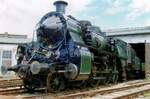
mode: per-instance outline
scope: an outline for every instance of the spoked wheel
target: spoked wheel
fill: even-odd
[[[104,77],[104,78],[100,80],[100,84],[106,85],[110,83],[112,75],[111,77],[111,74],[105,74],[100,77]]]
[[[97,79],[90,78],[88,82],[90,82],[87,84],[91,87],[93,87],[93,88],[98,86],[100,82],[100,81],[101,80]]]
[[[100,83],[100,84],[105,85],[109,84],[111,82],[112,72],[111,74],[111,69],[104,69],[100,70],[101,73],[99,75],[100,78],[101,76]]]
[[[24,80],[23,83],[24,81],[24,88],[28,90],[26,91],[33,92],[34,92],[35,88],[35,86],[31,85],[33,84],[28,81]]]
[[[55,93],[60,91],[66,88],[65,87],[64,81],[60,75],[56,73],[53,74],[50,72],[47,77],[47,91],[50,92],[54,92]]]

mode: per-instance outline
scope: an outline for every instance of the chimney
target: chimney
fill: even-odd
[[[57,1],[55,2],[54,3],[55,7],[56,5],[56,12],[58,12],[64,14],[65,14],[65,9],[68,4],[67,2],[63,1]]]

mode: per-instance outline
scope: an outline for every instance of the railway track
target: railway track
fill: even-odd
[[[123,91],[131,90],[131,89],[135,90],[136,88],[136,92],[132,91],[132,95],[134,94],[134,96],[137,92],[138,94],[142,92],[142,93],[150,90],[150,82],[146,81],[147,82],[143,81],[144,82],[140,81],[142,82],[131,83],[125,84],[121,84],[115,85],[108,87],[100,88],[101,86],[97,88],[93,89],[86,90],[82,89],[84,90],[74,90],[66,91],[55,94],[51,93],[37,94],[35,96],[35,94],[27,96],[22,96],[22,98],[26,98],[39,99],[43,98],[46,99],[50,98],[53,99],[66,99],[70,98],[68,99],[77,98],[86,98],[88,99],[96,96],[97,98],[104,99],[118,99],[126,97],[124,98],[126,99],[127,96],[131,96],[131,95],[124,96],[122,96],[126,94],[119,94],[119,92],[125,93]],[[113,97],[105,97],[107,96],[111,96],[109,95],[115,93],[113,92],[118,92],[119,96]],[[142,89],[142,91],[138,91],[137,89]],[[110,95],[113,96],[115,95]],[[144,88],[146,89],[143,89]]]
[[[136,97],[138,97],[138,95],[141,95],[147,92],[150,92],[150,85],[147,85],[143,86],[136,88],[125,90],[120,91],[107,94],[103,95],[102,95],[97,96],[101,99],[132,99]]]
[[[54,99],[58,99],[73,98],[77,97],[82,98],[82,97],[86,98],[84,97],[90,98],[96,95],[100,95],[96,98],[105,99],[118,99],[123,98],[125,97],[125,99],[126,99],[126,97],[131,97],[129,96],[133,95],[137,94],[135,93],[140,94],[141,92],[150,91],[150,82],[142,82],[144,83],[132,84],[121,86],[113,87],[101,89],[92,90],[88,91],[75,93],[67,95],[57,97]],[[124,91],[127,91],[128,93],[128,90],[132,90],[132,94],[131,93],[127,95],[127,94],[121,94],[121,92],[124,93]],[[116,97],[113,97],[115,93]],[[137,89],[141,89],[140,91]],[[118,96],[116,95],[117,93],[118,95]],[[137,91],[134,91],[135,90]]]
[[[97,88],[91,89],[75,89],[71,90],[71,89],[61,92],[60,92],[56,94],[52,93],[46,93],[43,91],[42,93],[36,92],[35,93],[26,95],[28,93],[22,94],[19,93],[25,92],[24,89],[24,88],[15,87],[6,89],[4,90],[0,90],[0,95],[9,95],[14,97],[18,95],[21,97],[19,98],[26,98],[39,99],[44,98],[60,99],[77,98],[89,98],[96,97],[102,99],[117,99],[124,98],[126,99],[127,97],[129,98],[145,92],[150,91],[150,81],[144,81],[140,80],[142,81],[127,82],[115,85],[107,86],[101,86]]]
[[[23,87],[22,89],[23,84],[21,79],[17,78],[12,78],[10,79],[0,79],[0,95],[12,94],[15,93],[23,91]]]
[[[22,84],[22,80],[17,78],[13,79],[15,78],[11,79],[1,79],[0,82],[0,89],[4,88],[15,87],[20,87],[24,84]]]
[[[10,88],[4,89],[0,89],[0,95],[9,95],[18,94],[24,92],[24,88],[16,87],[12,87]]]

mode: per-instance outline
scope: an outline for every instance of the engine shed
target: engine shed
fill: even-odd
[[[137,55],[141,60],[141,68],[143,72],[141,75],[144,77],[147,77],[145,78],[150,79],[150,26],[145,26],[147,27],[142,27],[126,28],[112,29],[102,30],[105,31],[107,36],[110,37],[115,37],[120,39],[130,44],[131,44],[132,47],[135,51]]]
[[[10,34],[6,32],[5,33],[1,33],[0,36],[0,77],[10,76],[14,74],[13,72],[6,72],[6,68],[12,66],[16,64],[16,62],[17,62],[15,57],[17,49],[18,44],[22,44],[24,43],[31,42],[31,39],[26,37],[28,36],[26,35],[20,35],[14,34]]]

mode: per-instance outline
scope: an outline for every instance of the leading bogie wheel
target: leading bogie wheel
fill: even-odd
[[[64,89],[65,87],[64,81],[63,80],[61,76],[59,75],[61,74],[56,73],[52,73],[50,72],[47,77],[47,83],[46,81],[47,86],[45,87],[47,87],[47,91],[50,92],[51,92],[55,93],[60,91]]]

